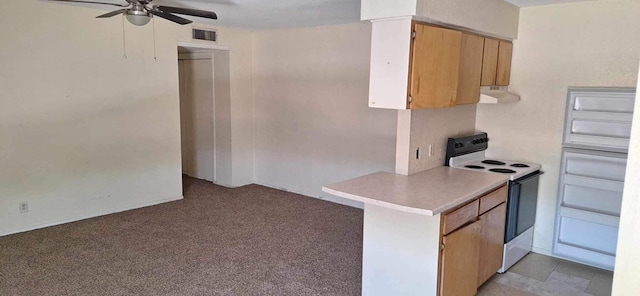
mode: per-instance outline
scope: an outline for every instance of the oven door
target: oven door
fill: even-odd
[[[505,233],[505,243],[510,241],[534,225],[535,221],[538,193],[539,176],[543,173],[538,171],[521,178],[510,182],[509,187],[509,193],[507,205],[508,206]]]

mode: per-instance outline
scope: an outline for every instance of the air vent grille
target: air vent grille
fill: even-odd
[[[194,27],[193,32],[193,39],[200,40],[210,41],[215,42],[217,41],[217,32],[215,31],[210,30],[196,29]]]

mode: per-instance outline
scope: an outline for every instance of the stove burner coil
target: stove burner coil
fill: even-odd
[[[515,163],[511,165],[511,167],[524,168],[530,167],[529,165],[520,163]]]
[[[500,173],[510,174],[515,173],[517,172],[515,171],[510,169],[496,168],[492,168],[494,169],[489,169],[489,171]]]
[[[505,165],[505,163],[500,161],[487,159],[487,160],[480,161],[483,163],[493,165]]]
[[[476,165],[467,165],[464,167],[468,168],[475,169],[485,169],[485,167]]]

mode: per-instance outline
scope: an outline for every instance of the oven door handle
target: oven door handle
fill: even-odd
[[[535,177],[537,177],[545,173],[541,171],[537,171],[537,172],[532,173],[521,178],[513,181],[514,183],[518,183],[524,182],[531,179]]]

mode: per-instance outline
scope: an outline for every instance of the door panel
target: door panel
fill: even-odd
[[[624,181],[626,170],[626,155],[618,154],[600,155],[594,154],[566,152],[565,155],[565,161],[566,163],[564,173],[570,175],[580,176],[615,181]]]
[[[519,182],[520,189],[519,196],[520,194],[517,220],[516,235],[519,235],[528,229],[534,226],[535,222],[538,195],[539,175]]]
[[[410,87],[412,100],[411,104],[411,108],[429,108],[450,107],[454,106],[457,95],[458,83],[458,73],[460,66],[460,53],[462,32],[419,24],[414,24],[414,28],[416,36],[413,42],[412,61]]]
[[[508,203],[507,226],[505,232],[505,243],[510,241],[534,225],[537,208],[537,198],[539,178],[539,173],[522,180],[510,182],[510,192],[508,198]]]
[[[629,144],[629,139],[635,99],[635,89],[631,88],[572,88],[568,90],[567,101],[567,109],[565,121],[563,144],[568,146],[604,149],[614,151],[627,152]]]
[[[511,64],[512,56],[512,49],[513,47],[511,42],[501,41],[500,40],[499,45],[496,78],[496,85],[503,86],[508,86],[510,81]]]
[[[488,212],[480,217],[481,224],[480,245],[480,251],[478,275],[478,286],[480,286],[498,271],[502,265],[503,248],[504,238],[504,231],[506,215],[506,204],[502,202],[502,204]]]
[[[619,216],[620,214],[623,193],[622,190],[610,190],[595,188],[591,186],[579,186],[565,184],[564,189],[563,206],[601,213],[605,213],[611,215]],[[620,187],[622,187],[622,183],[620,183]]]
[[[560,242],[578,247],[595,251],[610,255],[615,255],[616,251],[618,232],[618,227],[607,225],[566,217],[561,218],[559,241],[560,239]]]
[[[601,268],[612,269],[615,255],[619,221],[626,167],[626,154],[611,152],[596,151],[580,149],[563,148],[558,197],[558,208],[556,216],[556,226],[553,250],[554,254]]]
[[[479,261],[481,221],[477,221],[443,237],[444,249],[442,253],[441,278],[441,296],[471,296],[476,294],[477,290],[477,274]]]
[[[481,86],[490,86],[495,85],[496,81],[496,73],[497,69],[498,57],[499,41],[495,39],[485,38],[484,45],[483,60],[482,71]]]
[[[459,82],[456,103],[457,105],[466,104],[473,104],[478,103],[480,94],[480,84],[482,69],[484,38],[479,36],[464,33],[462,36],[460,60]]]

